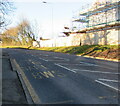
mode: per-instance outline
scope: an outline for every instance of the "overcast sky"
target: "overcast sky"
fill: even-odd
[[[14,13],[11,16],[12,20],[13,18],[13,22],[10,26],[10,27],[14,26],[18,23],[24,18],[26,18],[31,22],[35,24],[36,23],[38,27],[37,28],[39,31],[38,37],[42,36],[43,38],[47,38],[56,37],[60,35],[64,28],[64,26],[71,26],[72,24],[72,20],[73,14],[78,13],[82,8],[82,6],[86,5],[93,2],[95,0],[44,0],[48,3],[43,3],[42,4],[43,0],[13,0],[11,1],[15,1],[15,5],[16,9]]]

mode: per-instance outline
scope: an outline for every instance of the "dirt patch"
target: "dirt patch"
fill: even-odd
[[[115,59],[120,60],[120,52],[119,54],[120,49],[108,49],[104,51],[93,51],[85,53],[83,54],[86,55],[96,57],[106,58],[109,59]]]

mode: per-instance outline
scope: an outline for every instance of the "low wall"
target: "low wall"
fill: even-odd
[[[79,34],[81,36],[80,40],[81,39],[82,46],[83,45],[116,45],[120,44],[120,39],[119,41],[120,37],[120,29],[116,28],[117,29],[111,29],[102,31],[90,32],[92,33],[89,32],[85,34],[81,34],[83,35]]]
[[[68,46],[72,46],[87,45],[116,45],[120,44],[120,40],[119,42],[120,36],[120,29],[116,28],[117,29],[111,29],[102,31],[98,31],[92,32],[82,33],[70,34],[70,36],[66,37],[60,37],[55,39],[47,40],[41,40],[40,43],[40,47],[55,47]]]
[[[75,34],[73,35],[72,35],[68,37],[60,37],[55,39],[47,40],[40,40],[40,47],[55,47],[68,46],[75,46],[80,45],[80,36]]]

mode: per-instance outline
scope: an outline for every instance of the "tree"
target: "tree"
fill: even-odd
[[[22,21],[17,27],[18,27],[18,35],[21,40],[23,46],[24,45],[32,45],[32,41],[35,40],[35,36],[32,30],[32,28],[28,20],[25,19],[23,20]]]
[[[16,27],[12,27],[14,28],[11,28],[7,30],[2,34],[1,38],[3,42],[3,45],[20,45],[21,44],[19,39],[18,36],[18,28]]]
[[[27,19],[23,19],[16,27],[9,28],[8,30],[4,31],[4,34],[3,32],[2,37],[3,45],[17,45],[20,46],[18,45],[25,46],[32,46],[32,41],[35,40],[35,36],[33,30],[33,26],[32,28],[30,23]]]
[[[0,28],[7,26],[10,22],[9,20],[8,22],[7,15],[14,9],[13,6],[13,2],[9,2],[8,0],[0,0]]]
[[[20,46],[18,45],[25,46],[32,46],[32,41],[35,40],[35,36],[30,23],[28,20],[24,19],[17,25],[18,26],[9,29],[5,31],[2,35],[3,45],[7,45],[5,44],[10,45],[17,45]]]

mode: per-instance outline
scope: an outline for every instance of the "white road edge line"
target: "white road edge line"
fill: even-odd
[[[109,74],[113,74],[117,75],[120,74],[120,73],[116,73],[108,72],[104,72],[98,71],[86,70],[74,69],[72,69],[77,71],[78,70],[84,72],[89,72],[96,73]]]
[[[120,91],[119,89],[109,85],[100,81],[96,80],[94,81],[97,82],[107,87],[111,88],[115,90]]]
[[[55,63],[55,65],[56,65],[63,68],[75,73],[77,72],[75,71],[70,69],[61,65]]]
[[[102,78],[98,79],[98,80],[111,82],[120,82],[118,80],[114,80],[106,79],[100,79]]]

